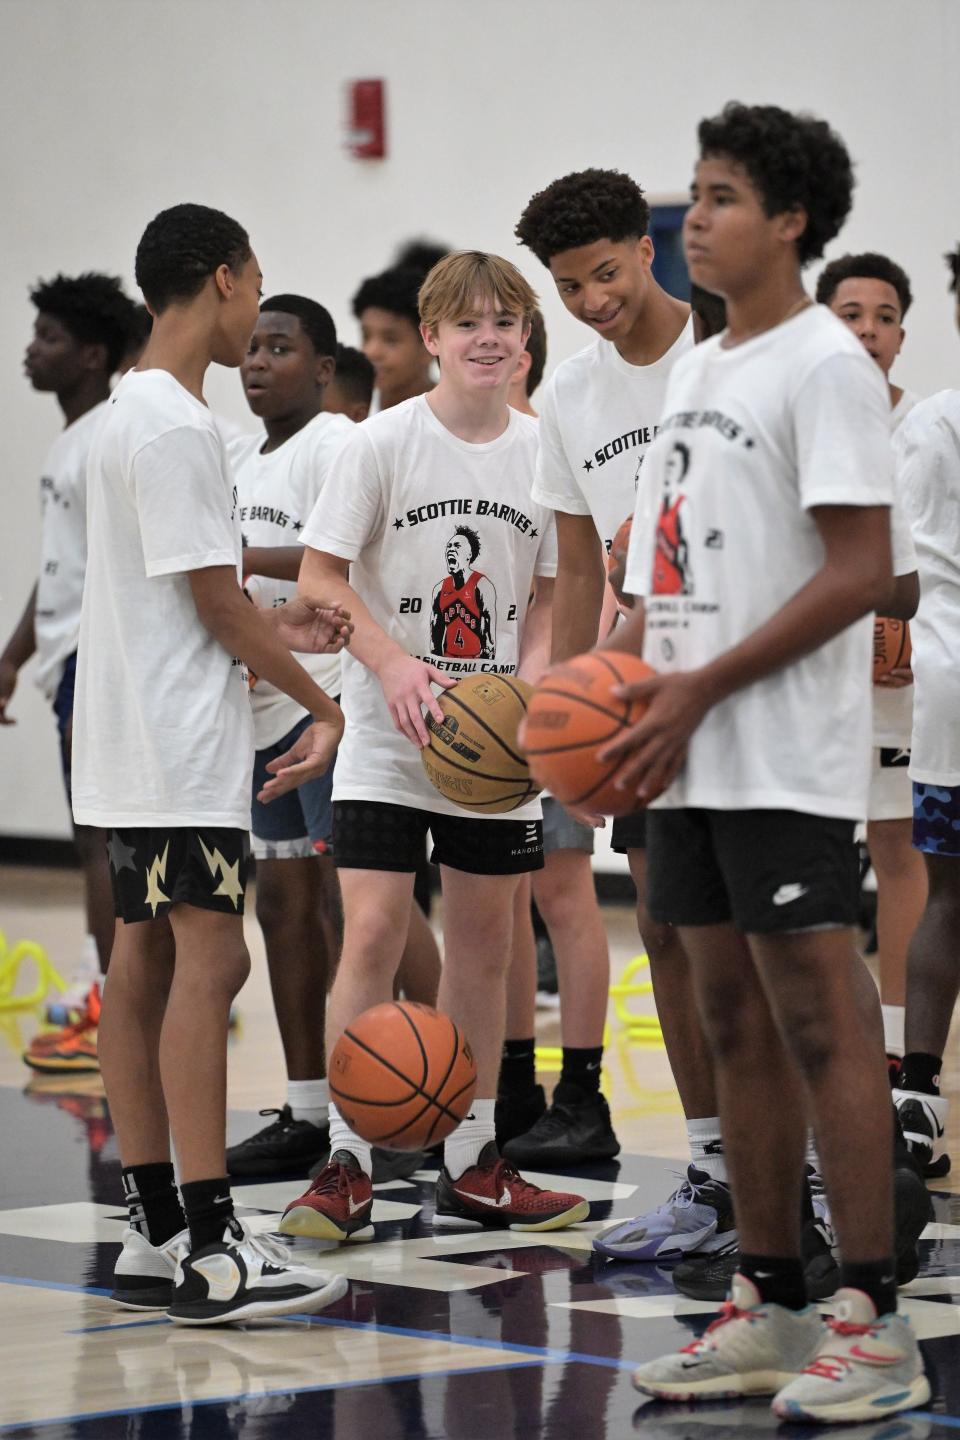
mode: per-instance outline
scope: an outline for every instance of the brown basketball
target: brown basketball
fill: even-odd
[[[518,741],[518,729],[532,693],[532,686],[516,678],[479,672],[466,678],[437,698],[444,717],[442,725],[426,714],[429,743],[420,753],[428,779],[445,798],[470,811],[498,815],[516,809],[538,794],[540,786],[532,779],[529,767]]]
[[[330,1092],[341,1114],[354,1131],[372,1144],[396,1150],[421,1150],[447,1138],[468,1113],[476,1089],[477,1071],[470,1047],[450,1017],[427,1006],[406,1001],[385,1003],[368,1009],[350,1024],[335,1046],[329,1065]]]
[[[536,688],[529,704],[525,732],[525,746],[533,777],[563,804],[582,806],[602,814],[623,815],[640,808],[634,794],[613,788],[613,777],[621,763],[601,763],[597,757],[598,750],[640,719],[646,707],[638,702],[627,702],[612,695],[615,685],[648,679],[655,673],[648,664],[628,653],[605,650],[586,653],[549,670]]]
[[[630,539],[633,516],[631,515],[620,525],[613,538],[607,560],[607,572],[610,573],[617,565],[625,564]]]
[[[909,667],[911,658],[912,648],[908,622],[886,617],[876,616],[874,622],[873,678],[874,682],[894,669]]]

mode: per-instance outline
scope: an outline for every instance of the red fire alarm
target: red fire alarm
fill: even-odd
[[[356,158],[385,158],[386,152],[385,80],[380,79],[359,79],[347,83],[347,112],[345,142],[347,150]]]

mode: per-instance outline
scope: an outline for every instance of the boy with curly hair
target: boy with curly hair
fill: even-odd
[[[648,905],[655,919],[677,926],[690,961],[714,1059],[741,1251],[729,1303],[707,1335],[686,1351],[639,1366],[633,1381],[643,1392],[671,1400],[770,1393],[779,1418],[827,1421],[876,1418],[926,1402],[930,1394],[916,1340],[897,1308],[891,1161],[892,1115],[876,991],[855,948],[858,870],[853,830],[865,810],[869,778],[871,611],[890,613],[892,467],[887,389],[879,368],[836,317],[805,295],[800,272],[839,231],[850,208],[854,178],[846,147],[824,122],[773,107],[732,104],[699,126],[700,151],[683,236],[692,278],[727,301],[728,329],[684,357],[671,376],[660,434],[649,455],[633,525],[625,584],[643,602],[616,639],[661,672],[645,684],[624,688],[649,706],[642,720],[602,753],[622,762],[617,782],[651,807]],[[812,1116],[841,1253],[841,1281],[827,1325],[806,1298],[798,1206],[808,1112]],[[696,588],[683,597],[658,584],[655,560],[666,465],[679,438],[689,449],[686,526]]]

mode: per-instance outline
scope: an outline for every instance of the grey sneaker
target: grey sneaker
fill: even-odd
[[[746,1395],[772,1395],[800,1375],[815,1353],[823,1334],[823,1321],[812,1305],[798,1311],[763,1302],[753,1283],[737,1273],[732,1281],[731,1300],[723,1305],[719,1318],[709,1326],[703,1337],[677,1353],[642,1365],[633,1372],[633,1385],[640,1391],[660,1399],[681,1401],[734,1398]]]
[[[593,1243],[594,1250],[605,1258],[639,1261],[682,1257],[692,1254],[707,1254],[735,1244],[737,1238],[730,1189],[727,1183],[713,1180],[691,1163],[685,1181],[664,1203],[649,1212],[631,1219],[618,1221],[597,1235]]]
[[[877,1316],[873,1303],[861,1290],[842,1288],[835,1297],[835,1311],[811,1361],[799,1375],[776,1394],[773,1404],[774,1413],[783,1420],[808,1420],[826,1423],[874,1420],[928,1403],[931,1395],[917,1341],[907,1318],[896,1313]]]

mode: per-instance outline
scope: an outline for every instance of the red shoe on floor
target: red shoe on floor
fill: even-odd
[[[433,1222],[436,1227],[507,1228],[520,1231],[543,1231],[563,1228],[589,1218],[589,1203],[581,1197],[574,1194],[544,1190],[525,1180],[512,1165],[501,1157],[494,1142],[489,1142],[482,1151],[477,1165],[469,1168],[455,1181],[442,1168],[437,1182],[436,1207]]]
[[[35,1036],[21,1058],[33,1069],[43,1073],[98,1073],[97,1030],[101,1008],[100,987],[94,982],[89,991],[84,1012],[75,1023],[53,1031],[43,1032]]]
[[[345,1149],[332,1153],[329,1161],[313,1180],[305,1193],[286,1207],[279,1228],[281,1234],[339,1241],[368,1241],[374,1239],[374,1230],[371,1220],[373,1195],[371,1178],[363,1172],[353,1154]]]

